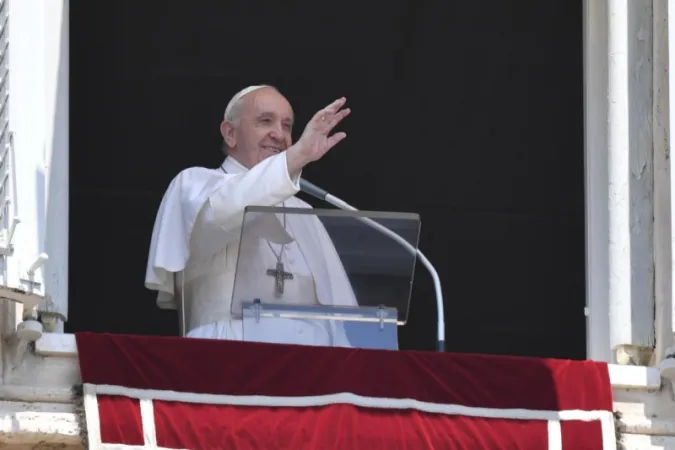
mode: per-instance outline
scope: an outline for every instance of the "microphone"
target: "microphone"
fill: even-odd
[[[300,188],[302,191],[314,197],[323,201],[326,201],[326,197],[329,195],[328,192],[309,182],[301,178],[299,182]]]
[[[397,242],[419,259],[431,275],[433,281],[436,297],[438,319],[437,320],[437,351],[443,352],[445,348],[445,336],[444,309],[442,291],[440,280],[436,270],[423,253],[409,243],[398,234],[376,222],[369,218],[363,217],[356,217],[358,219]],[[301,190],[307,194],[326,202],[340,209],[348,211],[357,211],[359,210],[337,197],[332,195],[325,190],[301,178],[299,184]]]

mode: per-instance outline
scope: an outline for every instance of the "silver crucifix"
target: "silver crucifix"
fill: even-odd
[[[275,296],[280,297],[284,292],[284,284],[286,279],[293,279],[293,274],[289,272],[284,272],[284,266],[282,262],[277,262],[276,269],[267,269],[267,275],[275,277]]]

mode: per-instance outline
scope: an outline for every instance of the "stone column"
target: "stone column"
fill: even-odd
[[[617,363],[649,364],[655,343],[654,324],[654,281],[653,220],[654,216],[652,111],[653,105],[653,10],[651,1],[608,0],[608,61],[607,108],[608,220],[609,334],[609,342]]]
[[[45,330],[63,332],[63,323],[68,317],[68,263],[69,243],[68,239],[69,219],[69,33],[69,0],[42,0],[45,9],[44,22],[45,67],[44,82],[46,96],[45,111],[45,190],[48,201],[45,207],[45,227],[44,248],[49,257],[45,270],[45,290],[49,298],[39,306]]]
[[[661,361],[668,353],[667,349],[673,344],[673,292],[673,228],[674,224],[672,203],[675,184],[671,182],[670,151],[669,136],[675,124],[671,124],[670,106],[675,100],[675,91],[668,89],[672,79],[675,81],[675,71],[669,71],[669,51],[675,50],[675,28],[668,27],[672,17],[675,21],[675,11],[668,6],[675,3],[669,0],[654,0],[653,23],[654,21],[653,80],[654,100],[653,105],[654,155],[654,249],[655,271],[655,334],[656,344],[654,358],[655,362]]]
[[[654,258],[669,258],[662,251],[655,256],[654,243],[654,151],[653,126],[654,104],[653,37],[654,31],[653,3],[660,0],[585,0],[584,5],[585,127],[587,254],[587,357],[596,360],[644,365],[649,363],[655,344],[655,275]],[[664,200],[659,196],[657,210],[663,210]],[[663,291],[665,285],[659,285],[659,292]]]
[[[69,116],[68,105],[69,25],[67,0],[13,0],[5,3],[8,8],[9,76],[9,128],[13,136],[11,186],[11,213],[20,219],[13,242],[14,252],[6,258],[6,278],[2,284],[23,289],[44,298],[39,307],[22,313],[36,319],[39,311],[47,331],[63,330],[59,322],[67,317],[68,303],[68,219],[69,215],[68,146]]]
[[[612,361],[612,355],[609,339],[609,330],[608,233],[609,227],[608,196],[607,137],[607,84],[608,80],[607,41],[607,0],[584,0],[584,87],[585,109],[585,173],[586,217],[586,274],[587,358],[598,361]]]

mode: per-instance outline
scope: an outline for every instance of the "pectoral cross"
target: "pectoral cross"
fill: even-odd
[[[267,269],[267,275],[275,277],[275,293],[276,297],[280,297],[284,291],[284,284],[286,279],[293,279],[292,273],[284,271],[284,266],[282,262],[277,262],[276,269]]]

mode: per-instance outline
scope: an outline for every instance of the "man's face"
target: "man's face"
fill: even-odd
[[[232,153],[240,163],[249,168],[254,166],[267,158],[283,151],[292,145],[293,112],[290,104],[282,95],[272,88],[262,88],[245,96],[240,111],[238,123],[226,131],[225,136]]]

